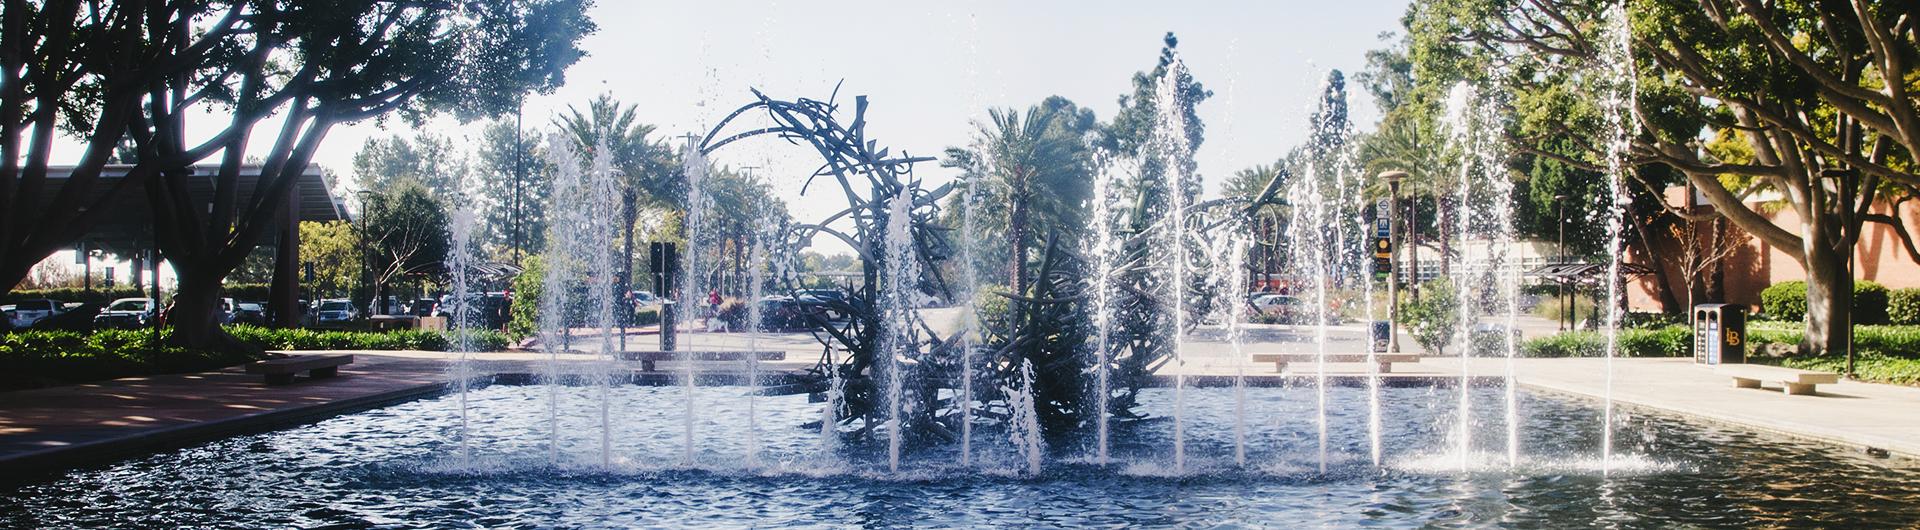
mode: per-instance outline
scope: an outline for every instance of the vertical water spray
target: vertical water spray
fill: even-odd
[[[1001,389],[1009,398],[1009,406],[1011,415],[1008,434],[1013,444],[1025,463],[1025,470],[1029,476],[1038,476],[1042,468],[1042,445],[1033,387],[1034,371],[1032,362],[1027,359],[1019,359],[1020,366],[1017,372],[1017,379],[1015,386]]]
[[[912,247],[912,232],[913,186],[903,186],[890,200],[885,244],[886,264],[890,272],[883,277],[882,301],[883,327],[880,335],[883,339],[875,354],[887,356],[886,403],[889,412],[887,423],[889,472],[898,472],[903,440],[904,416],[909,411],[903,397],[906,375],[901,359],[917,347],[913,338],[913,295],[919,278]]]
[[[691,333],[683,335],[679,346],[684,409],[683,420],[682,461],[690,466],[694,463],[696,412],[695,408],[696,374],[693,359],[692,333],[698,308],[704,307],[701,280],[704,276],[699,258],[703,247],[704,230],[710,201],[706,196],[704,185],[710,166],[705,154],[691,137],[684,150],[682,171],[685,178],[688,210],[684,225],[686,232],[686,247],[682,253],[683,265],[680,280],[676,328],[682,325]],[[719,315],[708,315],[714,319]]]
[[[539,301],[539,344],[546,357],[542,369],[547,388],[547,424],[550,462],[560,463],[561,433],[559,408],[562,379],[559,356],[564,349],[562,339],[570,325],[568,288],[578,279],[580,242],[584,207],[581,203],[580,183],[582,179],[582,166],[572,142],[562,134],[554,133],[548,137],[546,156],[554,171],[550,209],[552,214],[547,245],[541,258],[545,269]]]
[[[1114,257],[1120,252],[1118,238],[1114,236],[1112,218],[1114,198],[1111,189],[1120,175],[1129,175],[1137,172],[1137,165],[1123,159],[1103,157],[1094,183],[1091,224],[1094,231],[1089,254],[1093,257],[1092,297],[1093,301],[1090,313],[1094,321],[1093,352],[1095,356],[1096,462],[1103,466],[1109,463],[1109,434],[1111,385],[1110,328],[1113,324],[1113,291]]]
[[[1188,139],[1188,123],[1185,115],[1180,80],[1189,75],[1182,60],[1176,55],[1167,66],[1165,75],[1158,81],[1156,93],[1157,126],[1155,132],[1156,152],[1163,164],[1160,176],[1168,197],[1166,215],[1160,221],[1158,242],[1164,250],[1162,259],[1170,260],[1167,266],[1171,273],[1164,293],[1171,307],[1169,338],[1174,361],[1174,465],[1177,473],[1185,473],[1185,431],[1184,418],[1186,377],[1184,333],[1187,325],[1188,256],[1188,241],[1191,228],[1187,209],[1189,190],[1198,186],[1194,179],[1193,145]]]
[[[458,396],[460,450],[464,466],[471,466],[473,455],[470,439],[470,426],[468,392],[474,376],[470,355],[473,350],[471,310],[469,300],[468,275],[472,257],[469,248],[475,215],[468,202],[453,211],[450,235],[451,253],[446,261],[451,283],[451,299],[453,348],[457,356],[452,368],[451,380]]]
[[[1446,121],[1450,147],[1457,155],[1458,170],[1454,202],[1455,244],[1462,254],[1466,252],[1472,239],[1472,210],[1474,166],[1471,156],[1473,139],[1472,106],[1476,93],[1470,84],[1463,82],[1451,88],[1446,108]],[[1477,319],[1471,282],[1472,274],[1469,265],[1462,260],[1452,267],[1457,316],[1455,340],[1458,351],[1459,367],[1455,438],[1456,449],[1460,470],[1465,471],[1470,465],[1472,436],[1470,366],[1474,330]],[[1456,259],[1444,255],[1442,259]]]
[[[588,246],[588,297],[599,333],[595,378],[599,403],[601,466],[610,467],[612,463],[611,387],[616,363],[614,302],[616,281],[615,248],[606,242],[616,241],[618,232],[616,220],[621,218],[614,203],[620,193],[612,165],[612,153],[605,140],[601,139],[595,147],[583,187],[591,201],[589,210],[592,241],[601,244]]]
[[[1622,307],[1619,303],[1621,284],[1620,267],[1622,251],[1623,220],[1631,199],[1624,192],[1624,180],[1629,167],[1626,159],[1640,124],[1632,108],[1637,98],[1637,88],[1631,45],[1631,25],[1624,3],[1611,5],[1606,12],[1605,46],[1601,49],[1601,63],[1606,70],[1604,77],[1606,83],[1601,103],[1609,135],[1606,141],[1608,186],[1607,225],[1609,262],[1607,280],[1607,314],[1605,360],[1605,405],[1602,436],[1602,474],[1610,473],[1612,463],[1614,418],[1613,389],[1614,369]]]
[[[1235,223],[1229,236],[1218,238],[1214,243],[1211,256],[1213,281],[1212,289],[1216,298],[1214,306],[1216,318],[1222,322],[1224,334],[1234,360],[1233,395],[1233,422],[1234,452],[1236,464],[1242,466],[1246,465],[1247,403],[1245,365],[1244,338],[1240,324],[1245,317],[1245,303],[1241,299],[1248,283],[1246,275],[1246,248],[1250,243]]]
[[[960,414],[960,467],[971,466],[972,447],[974,363],[974,336],[978,329],[976,291],[978,283],[978,272],[974,261],[975,233],[975,213],[981,176],[976,174],[966,182],[961,214],[962,222],[959,245],[960,273],[960,289],[957,295],[962,301],[964,323],[959,329],[961,376],[959,394],[956,399]],[[980,153],[987,153],[991,150],[975,149]]]
[[[759,341],[763,330],[763,305],[761,301],[766,279],[766,268],[769,261],[767,254],[767,242],[774,230],[763,228],[754,237],[750,248],[749,261],[749,278],[747,302],[747,390],[745,394],[747,419],[747,466],[751,468],[758,467],[761,448],[758,424],[757,398],[760,391]]]

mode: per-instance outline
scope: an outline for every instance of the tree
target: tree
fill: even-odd
[[[383,190],[403,180],[409,180],[425,186],[435,198],[449,204],[465,200],[466,193],[462,185],[468,170],[468,162],[464,154],[455,148],[452,140],[446,136],[424,131],[412,138],[396,135],[385,138],[368,138],[353,160],[354,178],[360,190]]]
[[[211,63],[231,63],[230,43],[251,25],[242,23],[248,3],[179,1],[103,2],[5,0],[0,6],[0,297],[11,291],[36,264],[80,238],[115,209],[108,207],[164,168],[183,167],[216,148],[205,144],[180,157],[138,159],[122,178],[109,184],[101,181],[106,164],[118,162],[116,153],[149,97],[167,95],[149,91],[152,86],[205,68]],[[55,180],[49,174],[57,134],[82,140],[82,153],[65,179]],[[218,134],[211,143],[233,139],[230,131]],[[193,32],[184,31],[191,21],[199,21]]]
[[[663,143],[656,144],[647,138],[656,130],[654,126],[637,122],[636,107],[622,104],[607,94],[603,94],[590,101],[586,114],[570,105],[567,113],[555,118],[553,125],[574,142],[576,150],[589,159],[602,147],[611,150],[614,167],[620,173],[623,227],[622,278],[632,278],[634,226],[643,200],[649,205],[668,205],[680,202],[675,200],[679,182],[671,148]]]
[[[372,297],[377,306],[383,296],[390,295],[388,285],[409,276],[421,276],[440,273],[450,250],[449,219],[445,209],[423,185],[402,179],[383,192],[367,195],[362,219],[356,237],[364,249]]]
[[[209,60],[196,60],[182,72],[131,86],[145,97],[139,113],[124,120],[136,164],[154,164],[164,174],[144,181],[156,213],[157,241],[180,278],[180,292],[169,312],[174,342],[188,348],[249,350],[219,329],[216,297],[220,281],[272,230],[290,224],[284,205],[321,142],[335,125],[379,118],[395,112],[416,123],[435,113],[450,112],[462,120],[494,115],[517,107],[527,91],[550,91],[562,83],[564,70],[581,56],[577,41],[595,28],[585,15],[588,0],[521,0],[443,4],[379,0],[347,0],[335,2],[254,1],[226,3],[229,17],[210,24],[183,19],[155,31],[211,35]],[[241,196],[241,174],[253,128],[269,116],[281,119],[280,128],[257,169],[258,179],[248,196]],[[214,109],[229,125],[209,140],[190,147],[185,140],[186,123],[195,109]],[[219,167],[212,176],[212,208],[192,200],[190,179],[186,167],[218,153]],[[279,289],[274,302],[283,304],[292,294]]]
[[[361,275],[362,257],[366,252],[362,246],[359,232],[353,224],[343,221],[307,221],[300,224],[300,255],[313,266],[314,276],[307,286],[315,298],[327,298],[347,296],[353,287],[358,284]]]
[[[493,247],[492,254],[517,261],[522,254],[539,254],[544,247],[547,221],[546,209],[551,194],[553,169],[540,149],[539,135],[530,129],[522,129],[515,123],[501,118],[486,126],[483,131],[473,167],[486,226],[483,238]]]
[[[1170,197],[1163,195],[1167,190],[1154,190],[1148,183],[1163,182],[1165,173],[1171,169],[1184,169],[1189,172],[1194,168],[1166,168],[1163,157],[1142,155],[1150,154],[1161,120],[1159,105],[1158,85],[1179,60],[1177,52],[1178,39],[1170,32],[1163,37],[1163,45],[1155,67],[1149,71],[1136,72],[1132,78],[1132,91],[1118,97],[1119,112],[1103,128],[1097,140],[1098,147],[1110,153],[1139,160],[1141,165],[1139,174],[1131,186],[1138,202],[1145,202],[1151,210],[1161,208]],[[1197,152],[1203,141],[1205,128],[1197,113],[1197,106],[1214,95],[1181,67],[1172,92],[1177,95],[1175,116],[1184,123],[1185,138],[1174,140],[1183,143],[1187,152]],[[1189,205],[1201,190],[1196,177],[1185,190]]]
[[[1016,294],[1028,291],[1027,251],[1038,233],[1076,235],[1085,228],[1086,204],[1092,194],[1091,151],[1087,139],[1097,123],[1091,110],[1081,109],[1065,98],[1053,96],[1023,112],[1013,109],[989,109],[990,123],[976,123],[975,147],[980,153],[966,159],[985,161],[978,174],[990,179],[992,191],[981,198],[991,199],[981,211],[1007,210],[1005,236],[1010,245],[1009,282]],[[1030,224],[1039,228],[1030,232]]]
[[[1911,162],[1920,144],[1920,82],[1915,59],[1920,56],[1920,30],[1911,21],[1920,13],[1912,3],[1766,2],[1755,0],[1647,0],[1616,11],[1611,1],[1521,3],[1487,0],[1456,0],[1412,8],[1408,18],[1421,46],[1439,60],[1473,56],[1472,51],[1527,50],[1525,54],[1501,54],[1503,82],[1525,95],[1579,94],[1581,84],[1638,96],[1626,101],[1626,110],[1644,126],[1619,139],[1603,130],[1608,113],[1562,114],[1556,122],[1581,141],[1575,149],[1554,149],[1534,140],[1553,128],[1523,128],[1516,143],[1536,153],[1593,170],[1606,169],[1608,145],[1625,145],[1628,164],[1670,167],[1709,200],[1716,213],[1799,263],[1806,271],[1809,309],[1802,349],[1809,353],[1841,351],[1851,339],[1849,320],[1853,281],[1846,263],[1867,222],[1884,224],[1906,234],[1899,220],[1871,210],[1876,200],[1920,186]],[[1737,183],[1748,182],[1780,194],[1803,223],[1797,230],[1782,228],[1741,200]],[[1709,144],[1743,143],[1743,150],[1712,149]],[[1910,237],[1905,237],[1911,258],[1920,259]],[[1653,188],[1641,172],[1624,172]]]

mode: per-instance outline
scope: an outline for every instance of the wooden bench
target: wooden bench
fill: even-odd
[[[786,359],[786,351],[710,351],[690,350],[688,351],[625,351],[616,353],[616,358],[628,361],[640,361],[642,371],[654,372],[656,361],[678,361],[691,359],[697,361],[745,361],[751,359],[762,361],[778,361]]]
[[[1363,354],[1345,353],[1329,353],[1324,356],[1327,363],[1356,363],[1377,362],[1379,373],[1391,373],[1391,364],[1402,362],[1418,362],[1419,358],[1418,354],[1390,353]],[[1276,367],[1275,372],[1284,372],[1287,365],[1294,363],[1313,363],[1320,355],[1312,353],[1271,353],[1252,355],[1252,363],[1274,363]]]
[[[1840,374],[1773,366],[1749,364],[1721,364],[1716,369],[1716,373],[1732,377],[1735,388],[1762,388],[1762,382],[1779,382],[1786,395],[1808,395],[1816,393],[1816,385],[1839,383]]]
[[[353,362],[353,354],[338,355],[316,354],[318,355],[299,355],[253,362],[246,365],[246,373],[264,374],[268,385],[280,385],[292,383],[296,374],[302,371],[308,372],[310,378],[318,379],[337,376],[339,367]]]

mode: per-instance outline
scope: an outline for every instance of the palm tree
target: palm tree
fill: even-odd
[[[647,137],[657,130],[654,126],[637,122],[636,106],[623,105],[608,94],[603,94],[591,100],[585,113],[570,105],[566,113],[554,118],[554,126],[573,141],[578,152],[592,156],[603,142],[611,152],[614,167],[621,173],[623,232],[622,293],[630,289],[624,282],[631,281],[633,266],[633,229],[642,200],[655,205],[677,204],[679,195],[672,149],[663,142],[653,142]]]
[[[1457,186],[1457,174],[1447,159],[1446,141],[1433,126],[1409,113],[1394,113],[1383,120],[1379,129],[1361,142],[1360,154],[1361,164],[1369,175],[1391,170],[1405,171],[1412,176],[1401,184],[1401,193],[1414,197],[1425,197],[1434,200],[1442,217],[1437,223],[1442,255],[1442,275],[1446,275],[1447,261],[1445,256],[1450,250],[1451,223],[1448,219],[1448,199]],[[1415,288],[1411,293],[1417,300],[1418,294],[1420,230],[1411,215],[1407,218],[1409,243],[1408,248]],[[1382,181],[1370,185],[1385,186]],[[1383,195],[1385,190],[1375,190]]]
[[[1068,133],[1068,129],[1055,127],[1061,115],[1057,105],[1043,104],[1030,107],[1025,113],[1010,108],[989,110],[990,123],[979,124],[979,147],[985,160],[984,174],[1004,189],[1009,208],[1007,225],[1012,249],[1010,258],[1012,287],[1015,293],[1025,293],[1028,287],[1026,264],[1031,212],[1036,209],[1046,212],[1048,222],[1058,229],[1065,219],[1085,198],[1052,184],[1086,180],[1084,157],[1085,139]],[[1036,189],[1045,189],[1048,193],[1035,193]]]

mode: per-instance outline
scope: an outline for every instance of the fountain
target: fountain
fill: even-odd
[[[1607,297],[1605,395],[1601,449],[1603,473],[1610,473],[1613,465],[1614,406],[1613,402],[1614,360],[1617,355],[1619,329],[1624,308],[1619,303],[1622,285],[1621,264],[1624,217],[1631,200],[1624,186],[1633,139],[1640,129],[1637,114],[1634,109],[1638,88],[1632,53],[1632,27],[1624,4],[1613,4],[1606,9],[1600,64],[1604,67],[1601,106],[1608,134],[1604,145],[1609,204],[1605,205],[1609,262],[1607,280]]]

